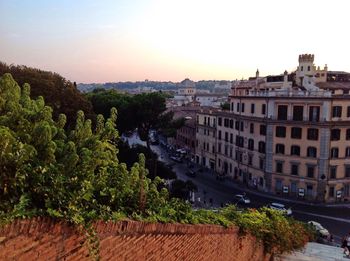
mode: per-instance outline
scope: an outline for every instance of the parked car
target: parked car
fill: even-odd
[[[331,235],[330,234],[329,231],[325,228],[319,223],[315,221],[308,221],[310,222],[306,222],[310,225],[315,229],[317,233],[323,237],[327,237]]]
[[[194,170],[190,169],[189,169],[186,173],[187,176],[192,177],[196,177],[196,172]]]
[[[289,208],[287,209],[284,204],[280,203],[278,203],[274,202],[269,205],[270,208],[273,209],[280,211],[285,215],[290,216],[292,215],[292,211],[291,208]]]
[[[238,195],[235,195],[235,198],[238,204],[250,204],[250,199],[244,195],[240,194],[236,194]]]
[[[174,160],[175,162],[182,163],[182,159],[180,157],[174,156],[170,156],[170,159]]]

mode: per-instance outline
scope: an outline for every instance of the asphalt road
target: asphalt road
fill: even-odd
[[[343,236],[350,232],[350,207],[330,206],[323,206],[306,204],[302,202],[291,202],[287,199],[273,195],[268,195],[253,191],[247,191],[246,194],[251,201],[250,207],[257,208],[268,204],[274,202],[284,203],[287,207],[291,207],[293,212],[293,217],[304,222],[312,220],[321,223],[324,227],[328,229],[338,244]],[[183,163],[175,163],[173,170],[177,173],[178,179],[187,180],[191,180],[198,186],[198,191],[195,195],[196,200],[199,196],[203,205],[205,201],[208,207],[209,199],[212,199],[213,207],[219,207],[223,204],[230,203],[236,203],[233,195],[245,192],[247,188],[230,180],[218,181],[213,173],[206,171],[197,174],[197,176],[193,178],[189,177],[185,174],[188,169],[187,165]],[[174,163],[169,157],[167,152],[159,145],[157,146],[151,146],[153,151],[155,151],[159,156],[159,160],[170,163]],[[128,138],[130,144],[137,143],[142,143],[135,134],[134,136]]]

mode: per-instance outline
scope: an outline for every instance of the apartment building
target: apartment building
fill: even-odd
[[[198,113],[197,118],[196,158],[204,165],[208,166],[208,162],[214,162],[216,172],[230,177],[247,185],[263,191],[270,192],[290,197],[301,197],[309,200],[330,202],[337,201],[350,200],[350,94],[350,73],[329,71],[327,66],[321,69],[313,64],[314,60],[314,55],[305,54],[299,56],[299,64],[295,72],[289,74],[285,71],[282,75],[260,77],[258,70],[255,77],[242,81],[232,87],[232,93],[229,97],[230,107],[230,112],[218,111],[209,113],[205,111]],[[205,129],[212,128],[208,123],[208,117],[217,125],[210,131],[217,133],[207,136]],[[211,145],[213,150],[208,151]]]

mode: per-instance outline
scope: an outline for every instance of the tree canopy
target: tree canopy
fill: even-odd
[[[96,129],[92,129],[90,120],[86,120],[83,111],[78,112],[75,128],[68,132],[64,130],[66,119],[65,115],[60,114],[57,121],[52,120],[52,108],[45,105],[44,99],[40,96],[34,100],[30,98],[30,86],[26,83],[21,89],[10,74],[5,74],[0,80],[0,213],[12,213],[19,216],[26,208],[37,214],[46,214],[58,217],[64,217],[76,223],[97,218],[110,217],[118,213],[131,215],[146,211],[153,211],[165,204],[168,196],[167,190],[158,191],[157,188],[161,180],[156,177],[152,182],[147,176],[148,172],[145,166],[145,157],[141,154],[138,162],[128,170],[124,163],[119,163],[117,156],[118,150],[114,143],[118,136],[115,124],[117,113],[112,107],[110,117],[105,121],[102,115],[97,116]]]
[[[124,94],[114,90],[103,90],[99,89],[87,94],[87,95],[93,106],[95,112],[106,116],[110,109],[113,107],[117,108],[119,113],[117,122],[118,130],[122,133],[128,131],[132,131],[137,128],[140,139],[147,142],[147,146],[149,149],[149,131],[152,129],[164,129],[166,134],[171,135],[175,135],[175,129],[181,127],[184,122],[184,119],[173,120],[173,113],[166,111],[165,97],[164,94],[158,92],[150,93],[145,93],[134,95]]]
[[[31,87],[31,91],[30,94],[32,98],[36,98],[40,96],[44,97],[45,101],[53,110],[53,115],[56,119],[61,112],[67,116],[67,123],[66,125],[70,127],[74,125],[77,113],[80,110],[84,111],[87,118],[93,118],[94,115],[91,104],[82,93],[79,92],[74,83],[67,80],[60,75],[59,74],[41,70],[25,66],[8,65],[4,63],[0,62],[0,76],[6,73],[10,73],[17,83],[21,86],[25,83],[29,83]]]

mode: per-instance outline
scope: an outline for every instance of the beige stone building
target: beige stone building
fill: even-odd
[[[240,82],[232,87],[232,93],[229,98],[230,104],[230,112],[218,111],[214,112],[202,111],[197,115],[196,150],[196,159],[198,163],[215,169],[218,174],[225,175],[256,189],[289,197],[301,197],[309,200],[326,201],[350,201],[350,73],[328,71],[327,65],[322,69],[313,65],[314,55],[299,55],[299,64],[295,72],[289,74],[285,71],[283,75],[260,77],[258,70],[255,77]]]

